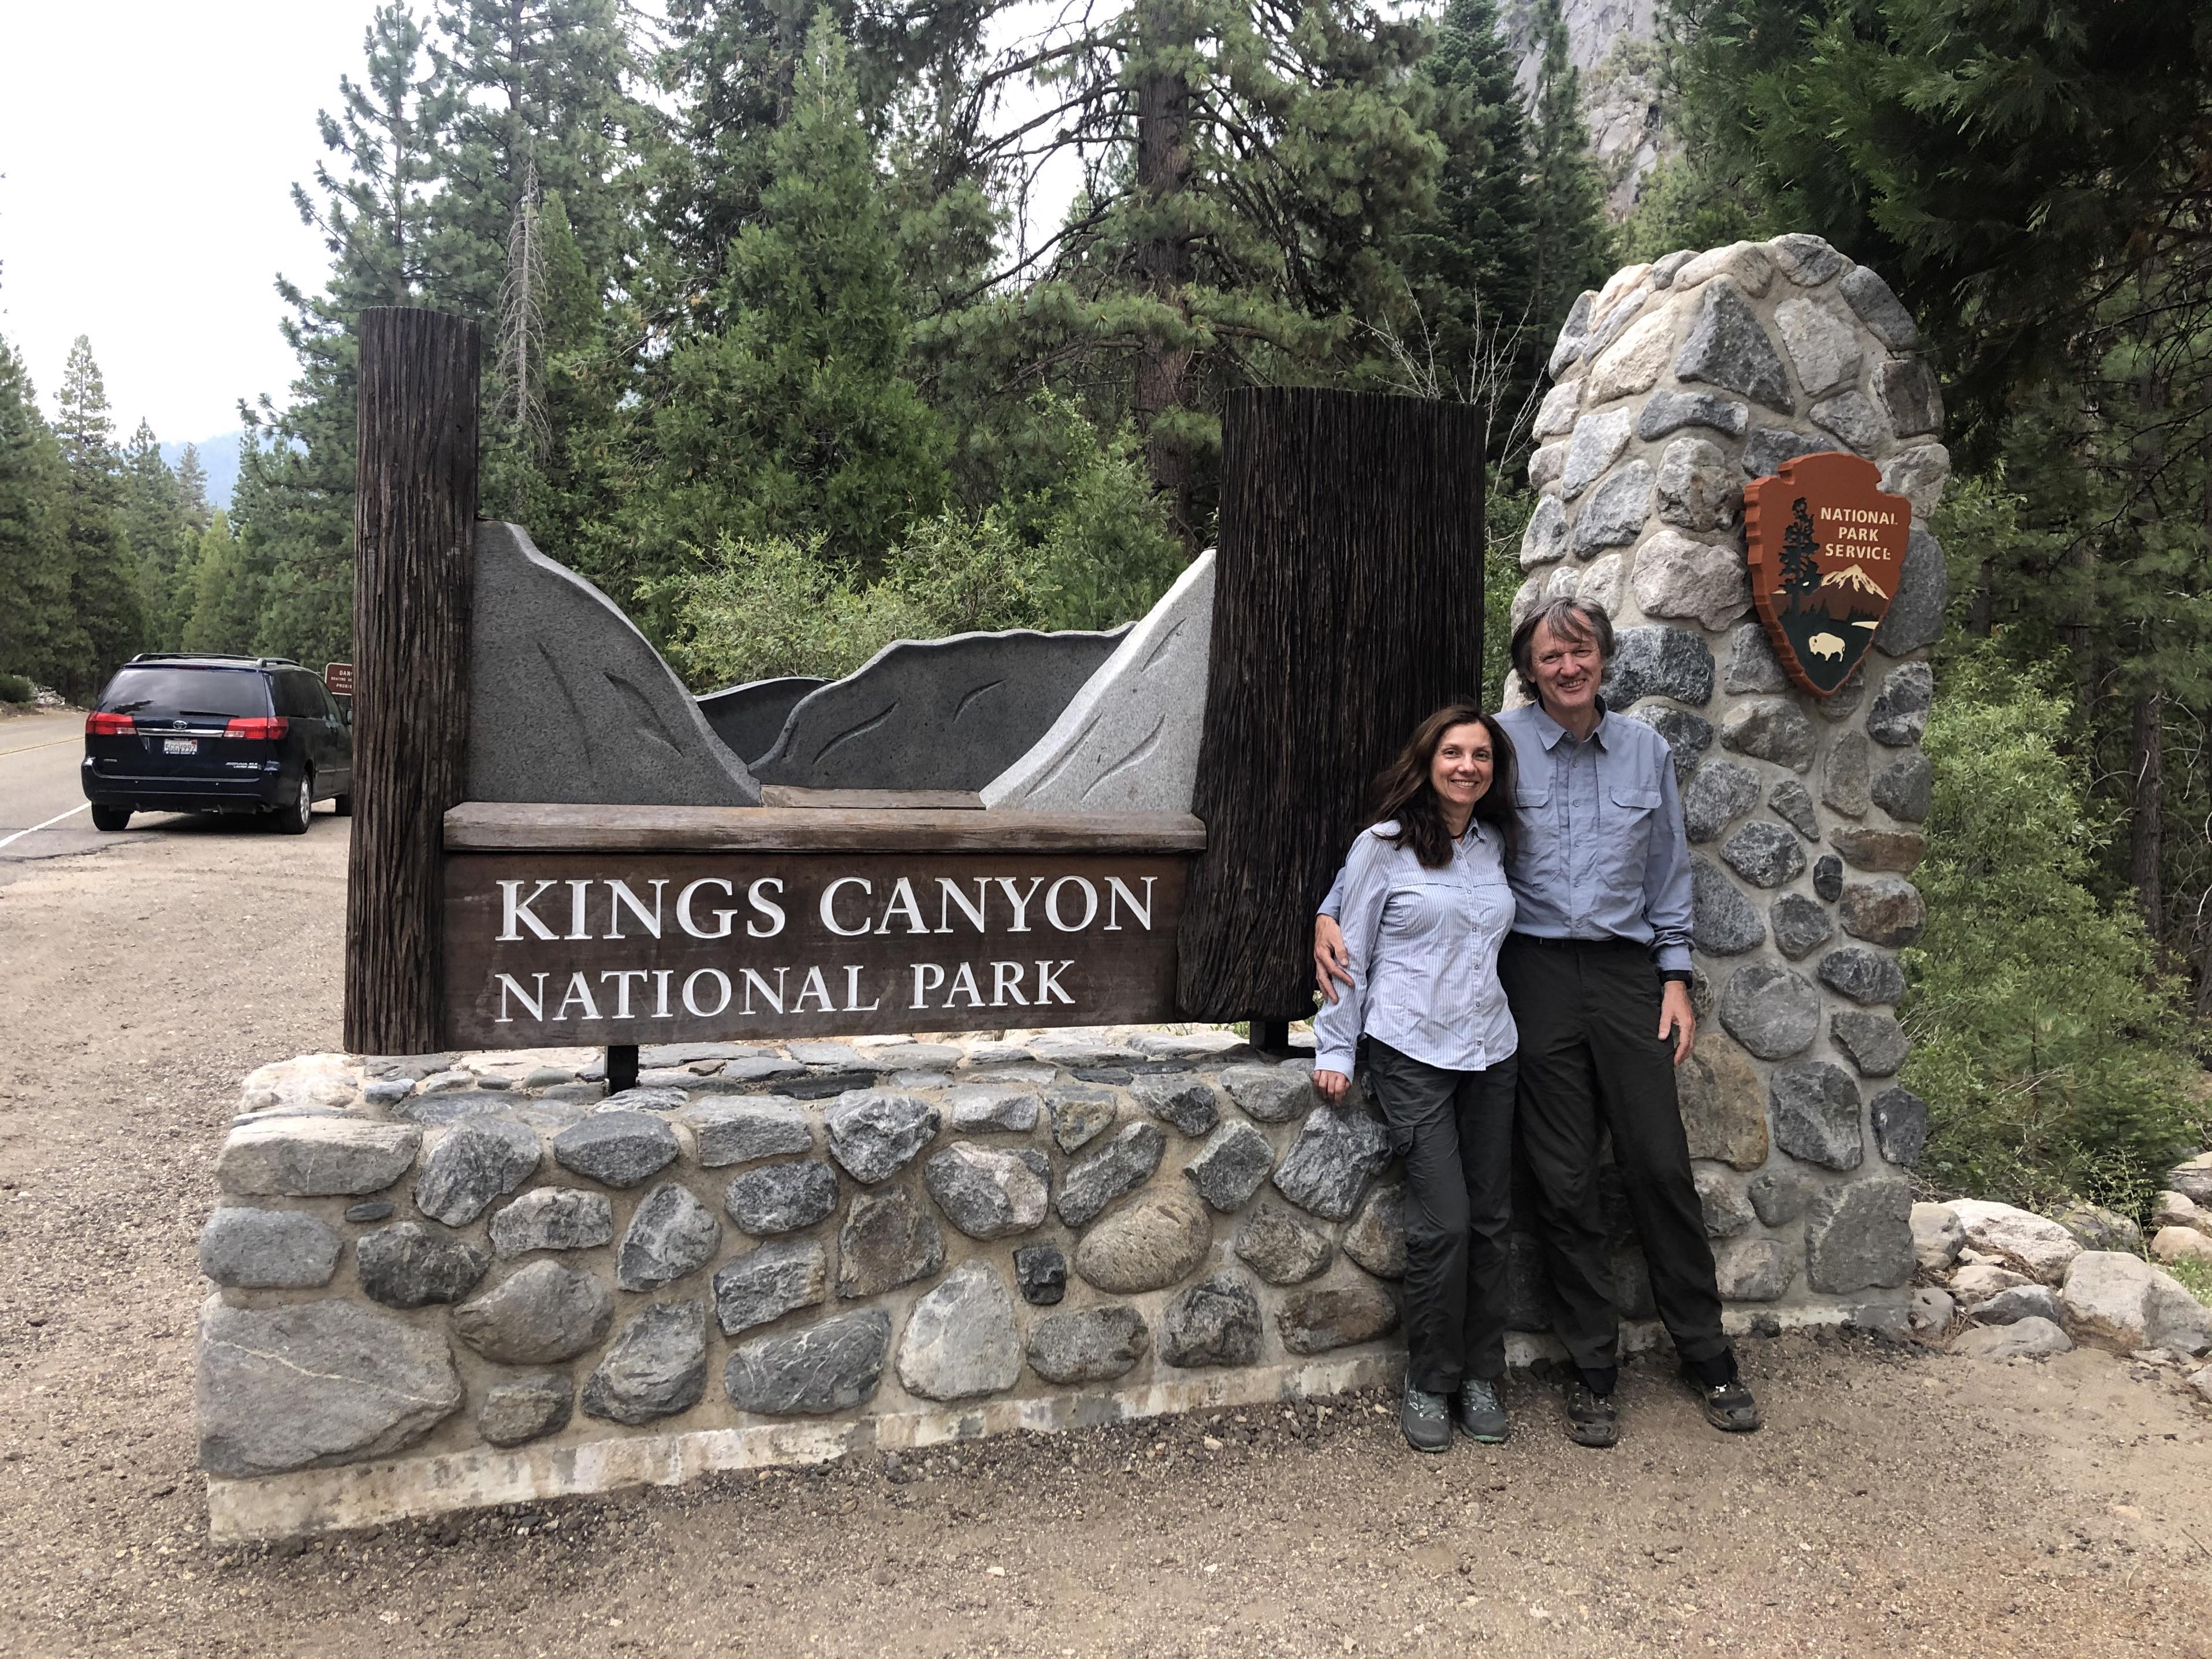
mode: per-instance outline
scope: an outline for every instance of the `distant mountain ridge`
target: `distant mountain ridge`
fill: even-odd
[[[228,510],[240,469],[240,452],[244,429],[239,428],[195,441],[200,464],[207,477],[207,495],[210,507]],[[159,447],[163,461],[173,469],[183,455],[186,442],[162,442]]]

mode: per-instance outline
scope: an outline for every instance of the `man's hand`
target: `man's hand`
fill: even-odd
[[[1670,980],[1663,984],[1661,1019],[1657,1036],[1662,1042],[1671,1037],[1674,1045],[1674,1062],[1678,1067],[1691,1055],[1694,1042],[1696,1024],[1687,983]]]
[[[1316,917],[1314,937],[1314,956],[1317,988],[1328,1002],[1333,1005],[1339,1000],[1336,981],[1350,988],[1353,981],[1349,968],[1349,959],[1343,936],[1335,920],[1324,915]]]
[[[1317,1069],[1314,1074],[1315,1085],[1327,1103],[1332,1107],[1340,1106],[1350,1087],[1350,1079],[1343,1073],[1326,1069]]]

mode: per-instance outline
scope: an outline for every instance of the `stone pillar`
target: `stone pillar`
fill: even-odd
[[[1908,876],[1922,856],[1931,774],[1918,748],[1933,690],[1925,650],[1940,635],[1946,591],[1942,551],[1924,525],[1948,473],[1938,392],[1910,315],[1880,276],[1811,235],[1793,234],[1632,266],[1577,301],[1549,362],[1555,385],[1540,409],[1528,477],[1541,495],[1522,542],[1516,623],[1540,599],[1576,593],[1606,607],[1620,638],[1606,690],[1610,708],[1658,728],[1672,747],[1692,851],[1700,1036],[1683,1079],[1683,1106],[1734,1323],[1762,1328],[1792,1308],[1851,1309],[1865,1322],[1899,1328],[1912,1264],[1905,1176],[1925,1137],[1925,1106],[1892,1081],[1908,1048],[1893,1012],[1905,983],[1894,951],[1920,937],[1925,909]],[[1899,592],[1853,679],[1825,701],[1790,684],[1753,614],[1742,521],[1744,485],[1794,456],[1830,449],[1856,453],[1881,466],[1882,489],[1910,498],[1914,520]]]

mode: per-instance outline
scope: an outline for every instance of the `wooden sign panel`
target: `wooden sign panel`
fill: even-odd
[[[449,816],[445,881],[445,1043],[449,1048],[589,1046],[1155,1022],[1175,1018],[1176,942],[1189,854],[1155,848],[1037,848],[1035,836],[988,822],[1020,814],[872,814],[906,821],[874,833],[823,812],[742,809],[726,814],[755,846],[637,847],[646,835],[460,836],[461,842],[627,840],[627,848],[456,847],[453,817],[489,809],[465,807]],[[974,827],[933,836],[914,820],[944,817]],[[776,835],[765,819],[812,820]],[[872,840],[902,844],[825,848],[818,843]],[[948,839],[1002,844],[947,848],[927,843]],[[661,841],[719,837],[662,834]]]
[[[1854,454],[1830,451],[1795,458],[1746,489],[1745,519],[1753,602],[1784,672],[1802,689],[1825,698],[1840,690],[1863,657],[1897,591],[1910,535],[1911,504],[1906,498],[1881,491],[1879,468]]]
[[[354,694],[354,665],[349,663],[331,662],[327,664],[323,676],[326,688],[334,696],[351,697]]]

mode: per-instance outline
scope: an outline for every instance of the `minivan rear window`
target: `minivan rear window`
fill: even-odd
[[[258,670],[166,665],[125,667],[112,680],[100,703],[100,710],[144,718],[179,718],[196,714],[227,717],[266,716],[270,711],[264,677]]]

